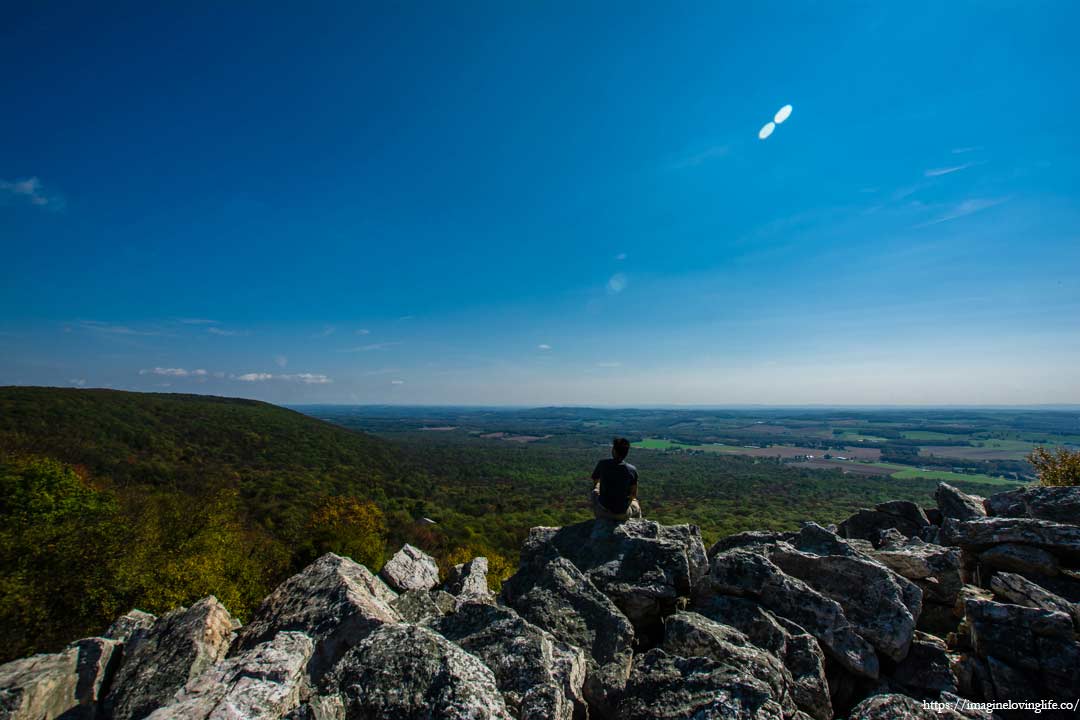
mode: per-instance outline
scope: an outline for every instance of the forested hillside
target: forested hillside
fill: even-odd
[[[329,549],[378,569],[388,549],[409,541],[434,555],[444,567],[480,554],[490,557],[494,582],[509,574],[529,526],[562,525],[586,517],[584,498],[592,466],[608,449],[592,440],[559,445],[507,443],[495,440],[464,443],[438,433],[399,433],[392,442],[261,402],[201,396],[70,389],[9,387],[0,389],[0,660],[58,647],[70,638],[98,633],[111,619],[133,607],[157,613],[214,593],[243,619],[273,585]],[[639,452],[633,459],[642,474],[642,499],[647,516],[663,521],[699,523],[707,540],[748,528],[793,528],[802,519],[838,520],[857,508],[900,496],[929,504],[934,480],[843,477],[842,473],[802,470],[759,458]]]

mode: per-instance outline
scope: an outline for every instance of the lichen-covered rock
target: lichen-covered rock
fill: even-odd
[[[861,509],[838,526],[838,534],[842,537],[850,539],[861,539],[878,543],[881,531],[894,528],[907,537],[919,536],[923,529],[931,524],[920,507],[913,503],[905,501],[892,501],[877,505],[873,510]]]
[[[768,687],[772,698],[782,709],[786,717],[792,715],[796,708],[791,691],[793,681],[790,673],[779,658],[752,644],[744,634],[732,627],[723,625],[695,612],[681,612],[665,618],[664,638],[662,649],[670,655],[684,658],[704,657],[737,671],[743,671],[760,681]]]
[[[695,610],[704,616],[740,631],[756,646],[781,659],[792,678],[791,694],[798,708],[818,720],[832,720],[833,712],[825,670],[825,658],[818,641],[801,627],[764,609],[754,601],[741,598],[720,595],[712,598],[706,603],[696,606]]]
[[[186,610],[182,608],[162,616],[134,642],[124,647],[123,660],[105,704],[107,713],[113,720],[140,720],[171,700],[174,694],[192,680],[223,658],[234,636],[232,616],[214,596],[199,601]]]
[[[889,545],[887,549],[878,550],[871,553],[872,558],[899,575],[917,584],[923,592],[924,600],[949,605],[954,603],[958,593],[963,584],[960,573],[960,555],[957,549],[929,543],[916,539],[911,539],[900,545]]]
[[[783,720],[785,716],[782,708],[771,696],[768,686],[746,673],[704,657],[685,658],[672,656],[659,649],[654,649],[636,658],[623,700],[619,707],[619,717],[625,720],[663,720],[692,717],[696,720],[723,720],[734,718],[749,720]]]
[[[380,572],[380,577],[393,589],[399,592],[404,592],[410,590],[431,590],[439,584],[439,574],[438,567],[434,559],[414,546],[405,544],[384,566]]]
[[[992,546],[1008,543],[1041,547],[1063,558],[1080,559],[1080,526],[1029,518],[1013,518],[990,517],[967,521],[946,520],[942,528],[942,544],[957,545],[966,549],[984,550]]]
[[[836,534],[813,522],[807,522],[801,529],[795,538],[791,539],[791,544],[800,551],[821,556],[836,555],[854,557],[863,554],[853,544],[841,538]]]
[[[113,639],[94,637],[77,641],[58,653],[35,655],[0,665],[0,717],[4,720],[51,720],[55,718],[92,718],[103,691],[111,680],[118,664],[120,643]]]
[[[1059,562],[1053,554],[1042,548],[1015,543],[1004,543],[987,548],[975,556],[979,565],[983,567],[988,575],[997,571],[1013,572],[1029,575],[1055,576],[1059,571]]]
[[[726,536],[714,543],[708,550],[707,555],[710,560],[716,555],[730,550],[771,544],[781,541],[792,541],[797,537],[797,533],[787,532],[750,530]]]
[[[1029,487],[995,494],[986,499],[985,506],[989,515],[1004,517],[1026,517],[1047,520],[1067,524],[1077,524],[1080,520],[1080,486]]]
[[[477,557],[467,562],[453,567],[444,585],[446,592],[455,596],[461,601],[492,601],[492,595],[488,587],[487,576],[489,570],[487,557]]]
[[[276,588],[261,604],[248,624],[241,628],[229,654],[237,655],[268,641],[280,631],[299,631],[308,634],[316,643],[307,669],[310,679],[316,680],[331,667],[346,650],[382,624],[400,621],[398,614],[369,591],[372,574],[364,567],[346,558],[332,554],[326,554]]]
[[[386,624],[373,631],[345,654],[321,682],[322,694],[335,694],[340,697],[348,720],[390,718],[405,720],[428,720],[435,718],[450,720],[512,720],[491,670],[479,659],[428,628],[416,625]]]
[[[526,621],[511,609],[480,602],[462,604],[456,612],[431,623],[430,627],[465,650],[479,658],[493,671],[498,688],[511,714],[520,720],[569,720],[588,714],[582,692],[586,676],[587,660],[583,650],[562,642],[546,631]]]
[[[871,643],[879,652],[895,661],[901,661],[908,652],[922,606],[922,592],[914,584],[878,563],[861,557],[843,556],[818,556],[798,551],[783,542],[768,550],[768,558],[785,573],[801,580],[811,587],[840,604],[846,617],[857,633]]]
[[[166,704],[147,716],[147,720],[205,720],[211,718],[228,718],[232,720],[276,720],[297,706],[306,667],[314,648],[314,642],[305,634],[285,631],[277,633],[272,639],[240,654],[222,661],[189,682]]]
[[[135,642],[140,634],[148,630],[157,619],[154,615],[137,609],[133,609],[113,622],[102,637],[116,640],[120,642]]]
[[[423,591],[416,590],[403,592],[389,606],[399,615],[402,620],[413,623],[419,623],[438,618],[444,615],[445,611],[435,599],[435,591]],[[452,599],[451,609],[456,603],[456,599]]]
[[[533,528],[523,552],[523,558],[549,556],[553,553],[568,559],[589,578],[596,587],[613,601],[640,632],[659,625],[661,617],[674,611],[679,596],[688,597],[696,579],[704,575],[707,557],[697,526],[663,526],[653,521],[633,520],[622,523],[594,520],[560,528]]]
[[[593,584],[572,562],[563,557],[547,558],[536,556],[527,559],[517,573],[502,585],[502,598],[526,620],[549,632],[563,642],[583,649],[587,655],[588,667],[584,695],[592,710],[604,718],[612,716],[628,677],[633,656],[634,630],[630,622],[607,596],[600,592]]]
[[[938,485],[934,495],[938,508],[943,518],[953,518],[959,520],[972,520],[987,516],[984,504],[984,498],[967,494],[952,485],[943,482]]]
[[[745,549],[737,549],[718,554],[713,559],[709,576],[703,580],[696,602],[698,606],[706,604],[714,595],[732,595],[752,598],[771,611],[790,620],[814,635],[824,650],[849,672],[866,678],[878,679],[879,663],[873,648],[855,629],[847,618],[841,605],[834,600],[820,593],[802,580],[790,576],[761,554]]]
[[[1050,611],[1063,612],[1071,617],[1075,628],[1080,632],[1080,605],[1068,601],[1023,577],[1014,573],[998,572],[991,578],[991,588],[995,595],[1000,597],[1008,603]]]

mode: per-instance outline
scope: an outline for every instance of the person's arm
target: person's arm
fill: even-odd
[[[631,501],[638,499],[638,484],[636,479],[630,487],[629,492]]]
[[[594,490],[598,485],[600,480],[601,474],[601,469],[602,463],[598,463],[595,468],[591,476],[593,483]]]

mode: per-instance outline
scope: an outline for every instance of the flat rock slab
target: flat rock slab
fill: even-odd
[[[1080,559],[1080,526],[1057,523],[1052,521],[1027,518],[1009,518],[989,517],[984,519],[965,521],[946,520],[942,528],[942,543],[948,545],[956,545],[966,549],[983,550],[995,545],[1007,543],[1042,547],[1063,558]]]

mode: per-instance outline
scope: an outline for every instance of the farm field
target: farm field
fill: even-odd
[[[721,443],[697,444],[687,444],[667,439],[649,438],[632,444],[636,448],[666,450],[670,449],[735,454],[757,457],[771,457],[792,458],[802,456],[813,456],[821,459],[824,454],[842,455],[846,458],[856,458],[862,460],[879,460],[881,453],[880,449],[874,448],[845,446],[827,449],[789,445],[772,445],[767,447],[739,446]]]

